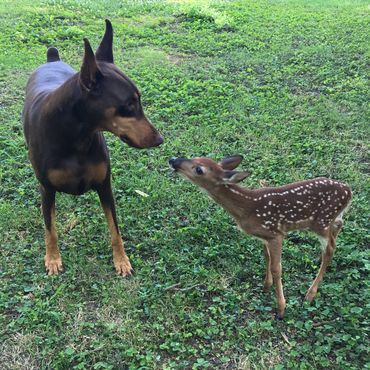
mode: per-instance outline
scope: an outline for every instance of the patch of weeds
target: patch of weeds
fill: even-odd
[[[277,368],[365,368],[368,355],[369,266],[368,249],[369,190],[367,185],[368,99],[366,56],[367,52],[368,6],[366,1],[313,1],[309,3],[297,0],[247,2],[243,1],[89,1],[22,0],[15,3],[5,0],[0,5],[2,28],[0,35],[0,160],[0,363],[13,368],[69,368],[80,369],[151,368]],[[95,193],[77,197],[57,195],[57,228],[65,272],[58,277],[46,277],[43,264],[44,240],[38,185],[28,160],[20,119],[26,82],[31,71],[45,60],[46,47],[54,43],[64,60],[79,70],[85,36],[96,48],[103,32],[104,18],[111,18],[115,32],[114,41],[115,63],[139,85],[147,115],[166,137],[163,146],[146,152],[129,148],[110,134],[106,134],[111,156],[114,193],[117,200],[118,220],[136,276],[126,280],[115,277],[107,225]],[[243,168],[252,173],[245,181],[246,186],[274,185],[324,175],[345,181],[353,188],[354,198],[338,241],[336,253],[312,305],[301,302],[319,267],[320,245],[310,233],[293,233],[284,241],[283,274],[287,305],[286,318],[281,322],[274,321],[275,292],[262,293],[264,263],[261,243],[239,233],[228,215],[190,184],[171,174],[166,161],[174,155],[189,156],[208,155],[216,159],[235,153],[244,154]],[[142,197],[135,190],[146,192],[150,196]]]

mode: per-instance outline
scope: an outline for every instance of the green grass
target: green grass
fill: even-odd
[[[177,1],[3,0],[0,5],[0,217],[0,362],[5,369],[144,369],[167,368],[253,369],[368,368],[369,300],[369,184],[368,180],[369,102],[368,68],[369,56],[369,6],[367,1],[300,1],[296,0],[230,1]],[[27,158],[20,119],[26,81],[30,73],[45,60],[46,46],[57,46],[63,59],[78,69],[81,62],[84,36],[97,46],[107,17],[112,20],[115,31],[115,61],[140,87],[147,114],[167,140],[161,147],[146,151],[132,150],[107,133],[112,160],[114,189],[120,226],[136,276],[125,280],[114,275],[107,227],[95,193],[79,197],[57,195],[57,222],[65,273],[53,278],[45,275],[43,230],[37,182]],[[335,255],[312,306],[301,302],[319,267],[319,245],[310,233],[295,233],[285,241],[283,255],[283,278],[287,302],[286,320],[274,321],[275,293],[262,294],[264,264],[261,243],[240,233],[228,215],[190,184],[169,173],[166,160],[175,155],[209,155],[216,159],[236,152],[245,156],[242,166],[253,174],[244,183],[255,188],[261,179],[275,185],[316,176],[328,176],[347,182],[353,188],[354,198]],[[147,192],[150,196],[143,199],[135,190]]]

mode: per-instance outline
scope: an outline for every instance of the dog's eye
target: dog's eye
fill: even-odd
[[[135,115],[135,105],[133,101],[128,102],[128,103],[117,108],[117,115],[121,116],[122,117],[131,117]]]
[[[198,167],[195,167],[195,171],[198,175],[202,175],[204,173],[202,168],[200,166],[196,166]]]

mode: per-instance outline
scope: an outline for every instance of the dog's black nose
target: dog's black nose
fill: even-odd
[[[164,141],[162,136],[158,134],[158,135],[155,140],[153,146],[158,146],[162,144],[163,142]]]

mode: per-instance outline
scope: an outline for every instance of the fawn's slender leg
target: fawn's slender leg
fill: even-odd
[[[40,188],[42,199],[42,211],[44,219],[45,227],[45,235],[46,253],[44,258],[46,270],[49,275],[57,274],[64,269],[62,267],[62,262],[59,250],[57,244],[58,239],[55,224],[55,191],[47,188],[41,185]]]
[[[266,292],[269,290],[273,283],[273,280],[271,272],[271,263],[270,254],[265,241],[263,246],[264,250],[264,254],[266,263],[266,273],[265,277],[264,286],[263,290]]]
[[[316,277],[306,294],[305,299],[310,302],[313,300],[317,293],[318,287],[322,280],[328,266],[333,256],[336,245],[336,237],[340,230],[340,226],[339,228],[335,225],[331,225],[327,236],[322,238],[321,240],[323,248],[322,249],[322,255],[320,268]]]
[[[332,233],[335,239],[338,235],[343,225],[343,222],[341,218],[337,218],[334,222],[331,228]]]
[[[283,291],[283,287],[281,278],[282,268],[281,262],[282,248],[282,237],[278,237],[268,241],[267,246],[269,252],[270,258],[271,268],[271,272],[275,286],[276,291],[277,305],[278,306],[277,313],[277,319],[283,319],[286,304],[284,295]]]
[[[117,222],[116,215],[114,200],[112,192],[111,187],[110,177],[108,175],[106,181],[102,185],[97,188],[98,195],[108,223],[109,230],[110,230],[113,253],[113,260],[116,271],[118,274],[124,276],[131,275],[132,269],[130,262],[125,252],[124,245],[123,241],[120,234]]]

